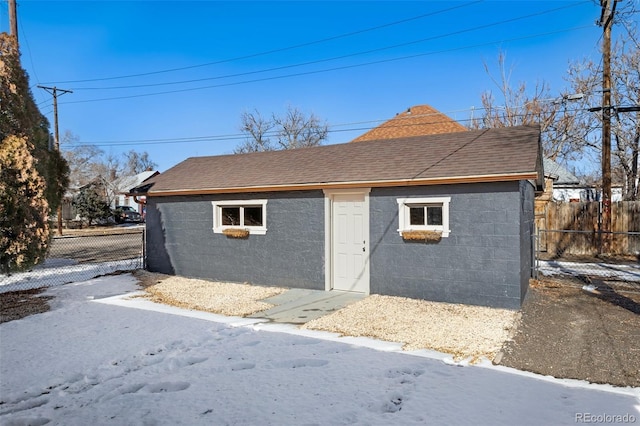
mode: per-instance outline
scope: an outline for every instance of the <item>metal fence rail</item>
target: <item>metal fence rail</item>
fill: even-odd
[[[533,276],[538,279],[542,275],[562,275],[596,277],[606,279],[630,282],[640,282],[640,232],[609,232],[566,230],[538,230],[534,238],[534,246],[535,256]],[[610,249],[603,251],[603,247]]]
[[[112,233],[104,235],[85,235],[54,237],[51,244],[45,261],[31,270],[8,275],[0,274],[0,293],[46,287],[86,280],[99,276],[115,272],[139,269],[144,267],[144,228],[133,232]]]

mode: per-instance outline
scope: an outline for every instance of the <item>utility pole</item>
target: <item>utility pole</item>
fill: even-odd
[[[58,120],[58,115],[57,102],[58,92],[62,95],[66,93],[74,93],[70,90],[60,89],[56,87],[49,87],[38,85],[37,87],[41,88],[45,90],[53,96],[54,114],[54,127],[55,147],[56,151],[60,151],[59,133]],[[57,212],[57,222],[58,234],[62,237],[62,202],[58,205]]]
[[[602,243],[600,249],[601,253],[606,253],[610,252],[611,240],[611,167],[611,115],[612,111],[611,100],[611,33],[616,5],[618,0],[600,0],[602,10],[599,25],[603,26],[603,85],[602,89],[603,93],[602,106],[602,154],[601,160],[602,174],[602,214],[600,230]]]
[[[16,0],[9,0],[9,17],[10,35],[14,37],[17,45],[18,43],[18,35],[17,12],[17,7]]]

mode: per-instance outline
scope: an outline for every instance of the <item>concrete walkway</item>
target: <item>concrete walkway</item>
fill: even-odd
[[[274,322],[297,324],[303,324],[314,319],[327,315],[348,305],[365,298],[366,294],[349,292],[331,291],[308,290],[302,289],[290,289],[279,295],[264,299],[265,302],[277,305],[268,310],[262,311],[249,316],[251,318],[264,318]]]

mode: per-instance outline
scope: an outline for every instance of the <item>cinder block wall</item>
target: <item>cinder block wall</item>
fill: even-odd
[[[519,308],[524,291],[524,253],[525,242],[529,237],[520,235],[522,228],[529,225],[521,223],[525,215],[520,199],[521,189],[519,181],[506,183],[474,184],[372,189],[370,196],[371,262],[371,292],[437,301],[472,304],[515,309]],[[450,235],[436,243],[405,242],[398,232],[398,205],[395,199],[403,197],[426,197],[430,196],[451,196],[450,211]],[[533,205],[531,200],[531,222],[533,219]]]
[[[535,231],[535,188],[529,181],[520,181],[521,205],[521,231],[520,252],[521,266],[520,270],[521,276],[521,290],[520,294],[521,302],[524,300],[529,284],[529,280],[532,275],[534,249],[533,244],[533,235]]]
[[[370,273],[371,293],[393,295],[446,302],[471,304],[518,309],[527,289],[531,263],[531,228],[533,224],[533,189],[528,182],[452,185],[372,189],[370,195]],[[150,271],[215,280],[323,290],[325,286],[324,267],[324,196],[321,191],[291,192],[211,196],[167,197],[149,198],[147,209],[147,264]],[[398,197],[451,196],[450,213],[450,236],[436,243],[405,242],[398,233]],[[247,239],[230,239],[223,235],[212,233],[213,215],[211,201],[215,200],[267,198],[267,235],[252,235]]]
[[[170,197],[150,197],[147,208],[147,268],[151,271],[214,280],[324,290],[324,196],[321,190],[273,193]],[[235,239],[213,233],[213,212],[211,200],[230,200],[267,199],[267,235],[251,235],[246,239]]]

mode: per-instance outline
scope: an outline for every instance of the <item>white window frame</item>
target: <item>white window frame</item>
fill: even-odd
[[[398,231],[401,236],[404,231],[423,230],[442,232],[442,237],[448,237],[450,233],[449,220],[449,205],[452,197],[429,197],[427,198],[401,198],[397,199],[399,210],[398,216],[399,218],[399,227]],[[410,218],[410,207],[414,207],[416,205],[438,205],[442,207],[442,225],[411,225]]]
[[[250,235],[265,235],[267,231],[267,211],[266,207],[267,203],[267,199],[253,199],[249,200],[232,200],[214,201],[212,202],[213,214],[213,233],[223,233],[224,229],[235,228],[239,228],[248,230]],[[263,222],[262,226],[243,226],[244,217],[243,210],[246,207],[262,207],[262,216]],[[241,223],[240,225],[222,225],[222,207],[239,207]]]

